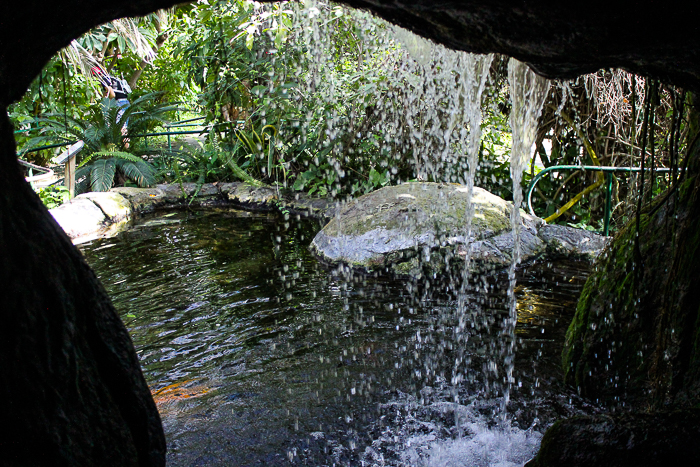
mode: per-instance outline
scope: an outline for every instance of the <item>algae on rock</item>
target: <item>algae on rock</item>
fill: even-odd
[[[587,281],[577,307],[576,314],[569,328],[563,353],[563,363],[567,382],[577,387],[582,395],[613,404],[623,401],[637,406],[696,405],[700,394],[700,271],[700,263],[697,259],[700,252],[700,176],[693,176],[683,184],[683,189],[642,213],[639,234],[633,222],[618,234]],[[692,158],[700,156],[700,148],[696,146]],[[638,237],[639,250],[635,253],[635,241]]]
[[[446,184],[414,182],[383,188],[363,196],[347,204],[316,236],[310,248],[321,258],[329,263],[343,263],[367,271],[388,270],[396,274],[418,278],[427,275],[441,274],[453,267],[462,267],[468,252],[472,271],[487,272],[504,268],[512,263],[515,246],[510,217],[514,205],[480,188],[474,188],[471,200],[474,210],[469,239],[466,232],[469,203],[467,187],[456,184]],[[548,251],[556,255],[571,255],[593,259],[607,241],[601,236],[568,227],[553,230],[545,228],[543,220],[521,212],[521,226],[520,247],[523,261],[528,261]]]

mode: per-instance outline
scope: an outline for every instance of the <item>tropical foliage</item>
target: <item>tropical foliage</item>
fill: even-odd
[[[49,209],[57,207],[69,200],[69,189],[63,186],[49,186],[40,188],[36,191],[45,206]]]
[[[51,60],[29,89],[25,98],[10,109],[18,129],[41,124],[40,136],[53,143],[78,138],[92,140],[80,167],[95,190],[114,183],[152,183],[157,176],[166,181],[219,181],[236,179],[273,185],[286,190],[304,190],[320,196],[356,196],[385,185],[415,179],[464,183],[467,170],[476,173],[476,184],[511,200],[510,166],[509,91],[506,77],[507,57],[493,57],[481,104],[483,120],[476,171],[462,160],[468,150],[461,140],[476,131],[463,115],[467,110],[458,94],[464,78],[462,64],[450,63],[443,51],[421,58],[421,50],[397,35],[392,26],[365,13],[318,0],[264,4],[243,0],[201,0],[146,17],[117,20],[89,31]],[[639,192],[648,197],[676,184],[683,170],[683,156],[691,106],[684,90],[641,79],[620,70],[604,70],[570,83],[554,83],[540,120],[536,144],[523,183],[527,184],[542,168],[560,164],[673,167],[672,176],[642,178],[617,173],[613,180],[614,224],[626,221],[636,209],[631,201]],[[554,222],[598,227],[605,201],[599,173],[557,171],[539,181],[534,198],[536,212]],[[148,157],[135,136],[163,120],[158,118],[139,128],[138,95],[153,103],[176,100],[206,120],[199,149]],[[129,136],[121,135],[112,103],[100,100],[101,88],[86,70],[93,63],[129,80],[135,92],[129,115]],[[16,136],[20,146],[37,142],[37,129]]]
[[[168,118],[176,109],[174,105],[158,103],[159,93],[151,93],[138,98],[127,109],[122,109],[114,99],[103,98],[83,119],[71,118],[58,114],[50,114],[35,120],[41,127],[40,133],[26,144],[30,147],[38,146],[47,142],[73,142],[81,140],[86,144],[79,155],[80,161],[76,173],[77,191],[107,191],[116,182],[123,183],[130,181],[142,187],[151,186],[155,181],[155,170],[143,156],[153,156],[154,150],[144,148],[142,141],[134,136],[145,133],[156,125],[166,122]]]

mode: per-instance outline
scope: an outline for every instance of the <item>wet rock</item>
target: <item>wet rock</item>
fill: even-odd
[[[156,187],[163,192],[165,202],[174,204],[182,202],[195,193],[196,184],[192,183],[186,183],[180,184],[174,183],[176,184],[158,184]]]
[[[279,199],[278,192],[273,188],[265,186],[254,186],[243,183],[232,183],[223,185],[221,190],[230,202],[241,207],[249,207],[254,206],[260,209],[273,209]]]
[[[133,211],[144,213],[152,211],[159,205],[165,203],[166,199],[166,193],[159,188],[144,188],[122,187],[117,187],[110,190],[111,192],[115,192],[123,196],[131,203]]]
[[[338,203],[332,199],[324,198],[314,198],[303,192],[298,192],[293,195],[284,197],[282,200],[283,204],[293,213],[302,215],[313,218],[329,220],[335,215],[336,209],[338,209]]]
[[[76,244],[92,240],[101,237],[113,236],[128,227],[132,212],[131,204],[117,193],[106,193],[88,193],[80,195],[69,202],[49,211],[68,236]]]
[[[378,0],[344,0],[350,5],[369,10],[392,22],[450,48],[477,53],[495,52],[514,57],[529,64],[537,73],[550,78],[570,78],[606,67],[619,67],[681,86],[697,89],[700,76],[700,63],[692,58],[700,56],[695,33],[695,10],[686,15],[675,14],[671,9],[658,8],[630,10],[624,1],[554,3],[541,0],[518,2],[510,0],[466,0],[442,3],[438,6],[429,0],[416,0],[409,2]]]
[[[74,238],[92,234],[102,229],[108,221],[108,219],[100,208],[90,200],[85,198],[76,198],[50,211],[52,215],[69,237]]]
[[[566,226],[556,225],[545,225],[539,230],[538,235],[546,244],[548,251],[551,256],[562,256],[572,258],[577,258],[592,261],[596,259],[602,250],[610,241],[610,237],[605,237],[593,232]]]
[[[156,187],[164,193],[164,201],[169,205],[176,205],[184,203],[190,203],[200,205],[209,201],[216,201],[222,196],[217,184],[205,183],[207,184],[188,183],[159,184]]]
[[[696,176],[688,180],[677,197],[671,197],[656,209],[646,207],[640,215],[639,231],[634,220],[617,233],[614,240],[601,256],[582,291],[574,317],[568,329],[562,355],[566,381],[582,395],[615,406],[622,400],[629,406],[640,407],[697,406],[700,396],[700,265],[698,258],[700,247],[700,180]],[[694,146],[690,156],[700,157],[700,146]]]
[[[472,268],[476,270],[504,268],[511,264],[515,253],[515,244],[510,219],[512,204],[480,188],[474,188],[473,195],[474,214],[471,225],[470,242],[466,239],[468,199],[467,188],[458,184],[407,183],[402,185],[383,188],[348,203],[317,235],[312,243],[312,250],[322,259],[331,263],[345,263],[368,271],[389,267],[396,273],[415,277],[443,271],[446,266],[464,260],[469,247]],[[596,235],[565,227],[552,229],[539,218],[528,215],[521,211],[520,240],[519,246],[521,261],[529,261],[551,250],[559,254],[584,252],[592,256],[597,255],[606,243]]]
[[[700,444],[696,443],[700,435],[700,409],[682,411],[654,413],[626,414],[614,416],[601,415],[588,417],[575,417],[557,422],[545,433],[537,456],[525,465],[527,467],[607,467],[630,466],[663,467],[677,465],[688,465],[700,459]]]
[[[466,188],[459,185],[428,183],[407,183],[398,186],[386,187],[363,196],[347,204],[317,235],[312,244],[314,251],[326,261],[334,263],[341,262],[368,269],[385,266],[397,261],[422,253],[427,257],[432,249],[442,247],[448,248],[465,243],[464,224],[466,219],[467,197]],[[475,213],[473,219],[474,239],[489,238],[504,232],[510,228],[509,207],[505,201],[481,189],[475,189]]]
[[[115,192],[92,192],[82,194],[76,197],[76,199],[88,199],[100,209],[111,223],[114,223],[129,218],[131,214],[131,206],[127,199]]]
[[[486,240],[476,241],[470,245],[470,258],[475,261],[483,263],[488,263],[499,267],[504,268],[511,264],[513,260],[514,246],[515,237],[512,231],[510,231]],[[527,228],[521,230],[520,239],[521,259],[527,261],[537,256],[543,252],[545,244],[537,235],[537,232]],[[466,248],[461,247],[459,251],[460,256],[466,256]]]

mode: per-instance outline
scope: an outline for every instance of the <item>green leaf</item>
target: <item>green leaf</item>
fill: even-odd
[[[116,165],[114,159],[99,159],[92,163],[90,174],[90,183],[92,190],[100,192],[108,191],[112,186],[116,169]]]
[[[117,160],[117,166],[126,177],[136,182],[141,187],[147,187],[152,186],[155,182],[155,169],[149,164],[143,160],[139,160],[136,162],[125,160]]]
[[[259,97],[263,96],[267,91],[267,86],[260,85],[256,85],[258,86],[255,86],[250,90],[251,94],[252,94]]]
[[[377,186],[381,183],[381,174],[380,174],[373,168],[371,168],[369,175],[369,180],[372,185],[376,187]]]

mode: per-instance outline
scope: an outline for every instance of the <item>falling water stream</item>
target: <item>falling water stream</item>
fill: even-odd
[[[141,220],[127,232],[83,246],[83,252],[107,288],[131,334],[166,430],[169,465],[332,465],[453,466],[521,465],[536,453],[542,429],[562,416],[595,411],[560,383],[559,354],[587,268],[573,263],[519,265],[520,211],[513,208],[511,216],[515,241],[514,261],[508,270],[470,278],[468,257],[464,270],[429,285],[361,274],[346,267],[324,268],[309,254],[308,245],[321,226],[311,220],[227,210],[177,211]],[[493,58],[452,51],[390,26],[363,44],[366,51],[392,50],[380,64],[358,63],[358,73],[398,73],[405,87],[378,91],[373,106],[380,117],[384,140],[375,143],[394,158],[412,157],[418,179],[463,183],[471,194],[478,171],[482,98]],[[513,145],[510,163],[515,206],[522,205],[520,182],[533,142],[537,121],[549,84],[518,62],[511,61],[508,74],[512,102],[511,121]],[[311,72],[299,94],[316,97],[319,106],[335,103],[334,84],[326,79],[328,34],[316,3],[309,0],[295,10]],[[349,117],[328,113],[326,131],[331,141],[349,122]],[[474,238],[471,206],[464,218],[466,248]],[[334,147],[329,156],[343,157],[346,148]],[[301,124],[310,133],[311,121]],[[290,63],[290,75],[299,64]]]
[[[513,186],[513,206],[519,208],[523,203],[521,185],[522,175],[532,153],[538,121],[549,87],[549,81],[536,75],[523,63],[510,59],[508,67],[508,79],[510,87],[512,109],[510,113],[510,121],[513,141],[510,160],[510,170]],[[506,413],[505,409],[510,399],[510,389],[513,381],[515,338],[515,327],[517,320],[517,303],[514,293],[516,282],[515,270],[521,259],[521,220],[520,209],[511,209],[511,226],[513,231],[514,245],[513,260],[508,272],[509,282],[508,295],[510,299],[509,306],[509,316],[504,320],[502,334],[504,345],[504,364],[505,382],[502,409],[504,418]]]

